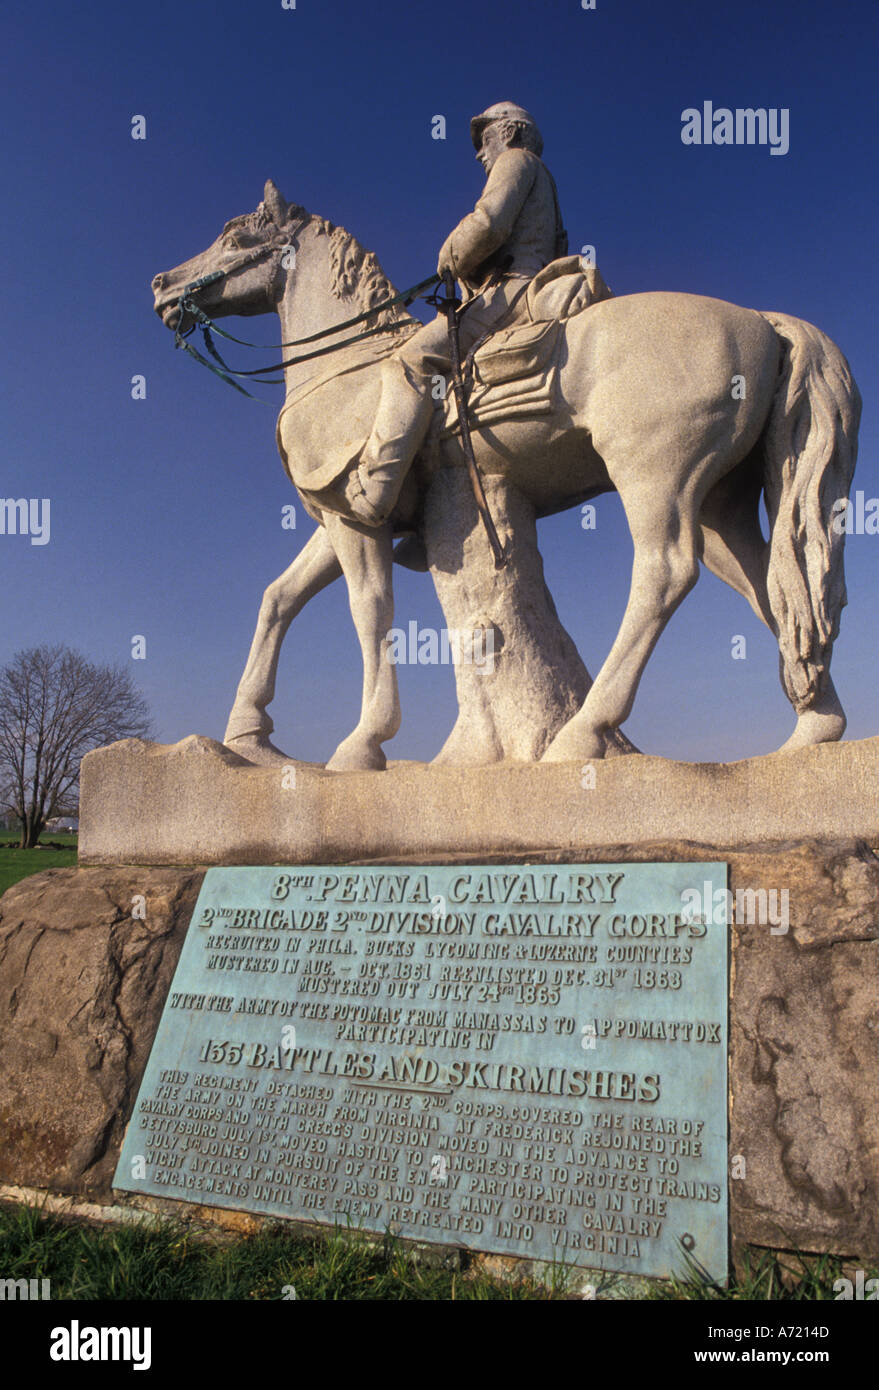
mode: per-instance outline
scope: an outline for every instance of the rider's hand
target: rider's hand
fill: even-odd
[[[439,253],[437,265],[437,273],[441,278],[446,270],[451,271],[452,275],[456,277],[456,268],[451,247],[451,238],[448,238],[441,248]]]

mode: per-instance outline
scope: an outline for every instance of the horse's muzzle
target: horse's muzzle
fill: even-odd
[[[175,301],[167,304],[163,307],[156,306],[156,311],[160,316],[164,325],[171,330],[184,327],[181,317],[185,319],[186,315],[182,313],[179,302]]]

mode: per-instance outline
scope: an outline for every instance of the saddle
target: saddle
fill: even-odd
[[[554,260],[534,276],[515,305],[509,322],[473,346],[464,364],[471,427],[520,416],[550,413],[556,404],[556,384],[567,322],[587,306],[612,296],[599,271],[576,256]],[[380,375],[371,369],[379,356],[391,355],[419,325],[414,320],[397,332],[343,349],[315,367],[314,376],[288,395],[277,421],[277,442],[282,461],[309,514],[319,520],[320,509],[345,512],[339,501],[337,481],[358,458],[379,405]],[[434,418],[429,437],[438,440],[459,432],[455,395],[450,390]],[[297,447],[289,453],[285,444],[288,418],[296,420],[290,434]],[[343,417],[349,429],[340,433],[337,422]]]
[[[517,302],[511,322],[475,344],[463,364],[468,398],[468,416],[473,427],[523,415],[547,413],[554,409],[560,355],[567,321],[591,305],[613,296],[598,269],[577,256],[567,256],[549,263],[529,283],[524,295]],[[453,393],[447,394],[441,437],[450,436],[459,430],[457,408]]]

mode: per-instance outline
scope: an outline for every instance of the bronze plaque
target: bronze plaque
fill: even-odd
[[[131,1119],[114,1181],[118,1188],[270,1215],[341,1224],[482,1250],[652,1276],[683,1272],[685,1249],[717,1279],[727,1273],[727,952],[725,864],[636,864],[543,866],[211,868],[205,878]]]

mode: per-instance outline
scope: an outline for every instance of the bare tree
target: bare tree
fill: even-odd
[[[125,669],[95,665],[71,648],[43,646],[18,652],[0,674],[0,799],[21,821],[21,848],[34,847],[49,818],[77,814],[79,769],[82,758],[90,750],[122,738],[147,736],[151,731],[148,707]]]

